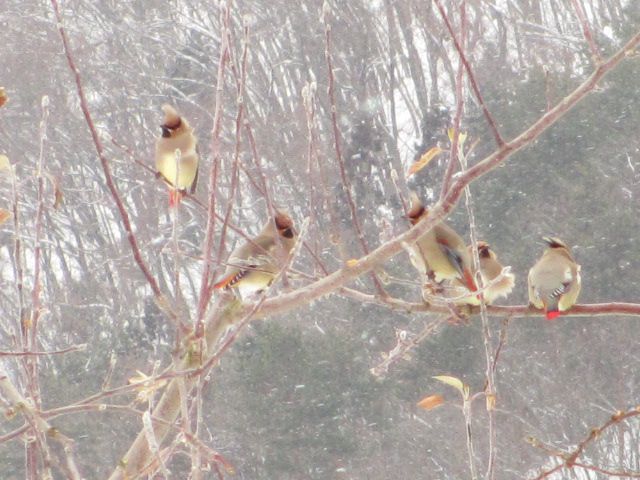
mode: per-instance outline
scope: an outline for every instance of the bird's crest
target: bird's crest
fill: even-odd
[[[548,245],[551,248],[561,248],[568,249],[567,245],[561,240],[556,237],[552,237],[546,236],[542,238]]]
[[[180,116],[175,108],[168,104],[161,106],[165,116],[163,124],[161,126],[162,132],[162,136],[166,138],[167,137],[171,136],[171,133],[180,128],[183,122]]]

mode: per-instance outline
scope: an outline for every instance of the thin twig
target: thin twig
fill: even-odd
[[[145,262],[143,258],[127,211],[113,179],[109,162],[105,154],[103,146],[92,118],[84,91],[80,73],[76,65],[60,11],[57,0],[51,0],[68,65],[73,74],[82,112],[88,127],[97,153],[99,157],[107,186],[116,205],[124,227],[135,261],[153,292],[157,302],[161,309],[173,322],[177,322],[177,316],[170,306]]]
[[[58,350],[46,351],[19,351],[21,352],[1,351],[0,349],[0,357],[7,356],[17,357],[26,356],[44,356],[65,354],[67,353],[79,351],[85,351],[87,348],[87,344],[81,344],[72,346],[62,349]]]
[[[452,126],[453,130],[450,152],[450,156],[442,183],[440,198],[447,192],[458,162],[458,149],[461,120],[464,110],[464,87],[463,80],[464,66],[462,61],[460,61],[456,75],[455,92],[456,104],[456,108]],[[467,33],[466,1],[463,1],[460,7],[461,11],[460,29],[461,33],[461,49],[465,48]]]
[[[406,331],[396,331],[396,346],[391,350],[382,355],[384,360],[369,370],[375,377],[382,377],[386,375],[392,365],[407,357],[409,352],[427,338],[435,333],[440,326],[453,319],[453,317],[442,317],[429,323],[416,335],[410,337]]]
[[[225,67],[229,59],[229,50],[228,37],[223,30],[228,29],[230,9],[228,4],[221,4],[220,17],[223,28],[220,38],[220,49],[216,82],[215,106],[213,120],[211,146],[211,153],[212,161],[210,169],[208,190],[209,194],[206,231],[202,254],[203,260],[203,266],[196,319],[199,326],[204,317],[211,296],[210,283],[212,267],[211,257],[214,245],[214,236],[216,217],[215,212],[217,189],[218,172],[221,154],[221,133],[223,113],[223,100]]]
[[[596,43],[594,39],[590,28],[584,11],[580,3],[576,0],[571,0],[572,5],[581,24],[584,37],[588,44],[592,54],[592,58],[595,65],[597,65],[602,62],[602,58],[600,54]]]
[[[328,3],[324,2],[322,18],[325,26],[325,56],[328,72],[328,93],[331,109],[331,121],[336,157],[345,194],[352,219],[352,223],[363,251],[365,254],[369,254],[369,248],[361,225],[358,218],[356,205],[351,192],[352,186],[349,178],[347,174],[341,149],[340,136],[338,125],[336,100],[335,97],[335,79],[332,59],[331,54],[331,28],[328,18]],[[384,289],[375,272],[371,272],[371,277],[379,294],[385,295]]]
[[[592,443],[602,435],[604,431],[625,421],[630,418],[635,417],[640,415],[640,406],[625,412],[619,411],[612,415],[605,423],[598,427],[592,428],[587,436],[578,445],[574,450],[568,453],[557,450],[534,438],[529,439],[529,443],[535,447],[542,449],[553,456],[562,458],[563,462],[548,470],[544,470],[537,476],[535,480],[541,480],[564,468],[571,469],[575,466],[595,470],[598,468],[582,463],[578,464],[577,460],[581,456],[588,445]],[[634,472],[630,476],[640,476],[640,473]]]
[[[447,15],[439,0],[435,0],[436,5],[440,13],[452,39],[461,61],[466,69],[471,86],[478,101],[482,109],[484,115],[492,131],[496,143],[500,148],[504,147],[505,143],[499,131],[496,123],[493,117],[489,111],[485,103],[476,81],[472,68],[457,38]]]
[[[241,57],[241,69],[237,95],[237,110],[235,122],[235,140],[231,176],[231,183],[229,192],[227,196],[227,203],[220,233],[220,238],[216,260],[216,265],[220,266],[226,247],[227,230],[234,204],[235,193],[238,188],[239,180],[239,170],[243,120],[244,116],[244,101],[243,97],[244,93],[246,77],[246,69],[248,50],[248,26],[244,25],[244,34],[243,49]],[[228,53],[230,57],[230,64],[234,63],[231,57],[231,51],[229,48]],[[229,25],[226,25],[226,29],[227,35],[230,35]],[[231,44],[230,39],[227,44]],[[209,290],[212,289],[210,284]]]

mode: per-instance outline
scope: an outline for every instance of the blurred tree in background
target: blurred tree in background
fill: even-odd
[[[239,0],[231,2],[137,0],[128,2],[76,0],[59,5],[91,114],[146,264],[172,307],[191,325],[197,320],[208,213],[210,170],[218,165],[214,211],[247,235],[255,235],[273,206],[287,208],[299,228],[309,218],[305,243],[286,278],[271,294],[291,292],[321,278],[369,252],[407,230],[404,207],[410,188],[431,204],[438,199],[449,156],[445,153],[409,179],[406,169],[432,146],[450,147],[447,132],[457,114],[455,89],[460,58],[435,2],[408,0],[302,2]],[[0,81],[10,100],[0,108],[0,149],[15,169],[15,194],[11,175],[3,173],[0,206],[19,215],[1,225],[0,380],[8,379],[60,433],[74,440],[74,459],[83,478],[109,478],[144,425],[141,414],[149,408],[133,388],[112,392],[140,373],[151,376],[177,362],[176,331],[133,259],[127,233],[106,183],[60,38],[54,11],[47,1],[5,0],[0,16],[3,72]],[[483,327],[476,316],[468,326],[443,325],[380,378],[369,373],[395,345],[400,331],[417,333],[443,314],[389,307],[379,289],[407,304],[420,303],[420,280],[403,253],[364,275],[328,296],[289,312],[252,323],[200,379],[196,391],[183,400],[194,431],[178,421],[160,450],[165,478],[216,478],[192,462],[202,452],[186,430],[235,466],[237,479],[470,478],[465,424],[457,395],[431,378],[446,373],[464,380],[473,393],[484,391],[487,380]],[[527,147],[470,186],[478,238],[488,241],[517,276],[516,288],[504,305],[526,305],[526,275],[543,249],[540,236],[556,235],[572,246],[584,276],[580,303],[638,302],[640,159],[640,67],[635,50],[587,97]],[[557,449],[572,449],[614,413],[637,405],[638,318],[627,316],[569,316],[548,324],[540,316],[511,319],[506,328],[498,315],[490,317],[494,349],[501,333],[506,334],[495,370],[495,467],[491,479],[532,478],[559,462],[523,440],[530,436]],[[506,141],[514,138],[581,84],[601,62],[620,49],[640,29],[640,3],[633,0],[499,0],[488,2],[441,0],[456,35],[466,32],[465,52],[486,105]],[[150,170],[164,102],[174,104],[197,131],[201,158],[200,180],[195,198],[185,200],[175,221],[179,259],[175,257],[173,220],[166,205],[166,188]],[[50,466],[55,478],[76,478],[55,441],[36,437],[6,390],[0,389],[0,406],[5,412],[0,433],[0,478],[42,478]],[[640,424],[631,417],[589,444],[581,461],[614,472],[640,472]],[[460,130],[477,144],[468,161],[472,166],[498,148],[466,74]],[[488,414],[481,399],[473,403],[471,423],[477,473],[484,478],[490,456]],[[214,230],[213,275],[221,274],[228,253],[243,237],[217,223]],[[20,351],[36,309],[37,337],[30,351],[51,352],[86,344],[87,348],[51,355],[3,355]],[[469,221],[463,200],[447,220],[468,240]],[[446,405],[430,412],[415,406],[426,394],[444,392]],[[40,256],[39,309],[33,305],[36,250]],[[608,474],[574,468],[571,478],[609,478]],[[222,115],[220,136],[211,135],[216,111]],[[150,396],[154,405],[162,393],[163,383]],[[547,478],[570,478],[566,468]],[[45,123],[41,99],[49,98]],[[219,57],[228,41],[229,59]],[[227,61],[220,79],[217,65]],[[176,265],[181,289],[175,289]]]

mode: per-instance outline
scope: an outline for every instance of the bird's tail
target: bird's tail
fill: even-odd
[[[473,274],[467,269],[464,269],[463,272],[464,279],[464,283],[467,287],[469,290],[474,292],[478,290],[478,289],[475,282]]]
[[[242,270],[235,273],[231,273],[227,275],[220,280],[215,284],[213,286],[214,289],[228,289],[234,286],[243,278],[249,273],[249,270]]]
[[[550,321],[555,319],[560,316],[560,314],[558,302],[558,298],[552,297],[551,301],[545,304],[545,309],[546,319]]]
[[[176,189],[170,189],[169,192],[169,208],[175,208],[179,205],[181,201],[184,196],[184,192],[180,190]]]

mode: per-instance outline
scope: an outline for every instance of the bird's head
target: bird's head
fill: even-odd
[[[494,255],[495,255],[491,249],[490,245],[487,242],[483,241],[477,241],[477,247],[478,253],[480,258],[491,258],[493,254]]]
[[[164,121],[161,126],[163,138],[168,138],[174,135],[176,131],[180,129],[183,124],[182,119],[176,110],[170,105],[166,104],[161,107],[164,113]]]
[[[553,249],[558,248],[567,249],[568,251],[568,246],[561,240],[556,237],[552,237],[546,236],[542,238],[544,239],[543,240],[549,247]]]
[[[415,192],[411,192],[411,205],[409,210],[406,215],[412,225],[416,224],[423,218],[428,214],[428,209],[426,209],[420,200]]]
[[[293,227],[293,222],[290,216],[286,213],[280,210],[276,210],[274,218],[274,222],[277,230],[280,236],[291,239],[295,235]]]

